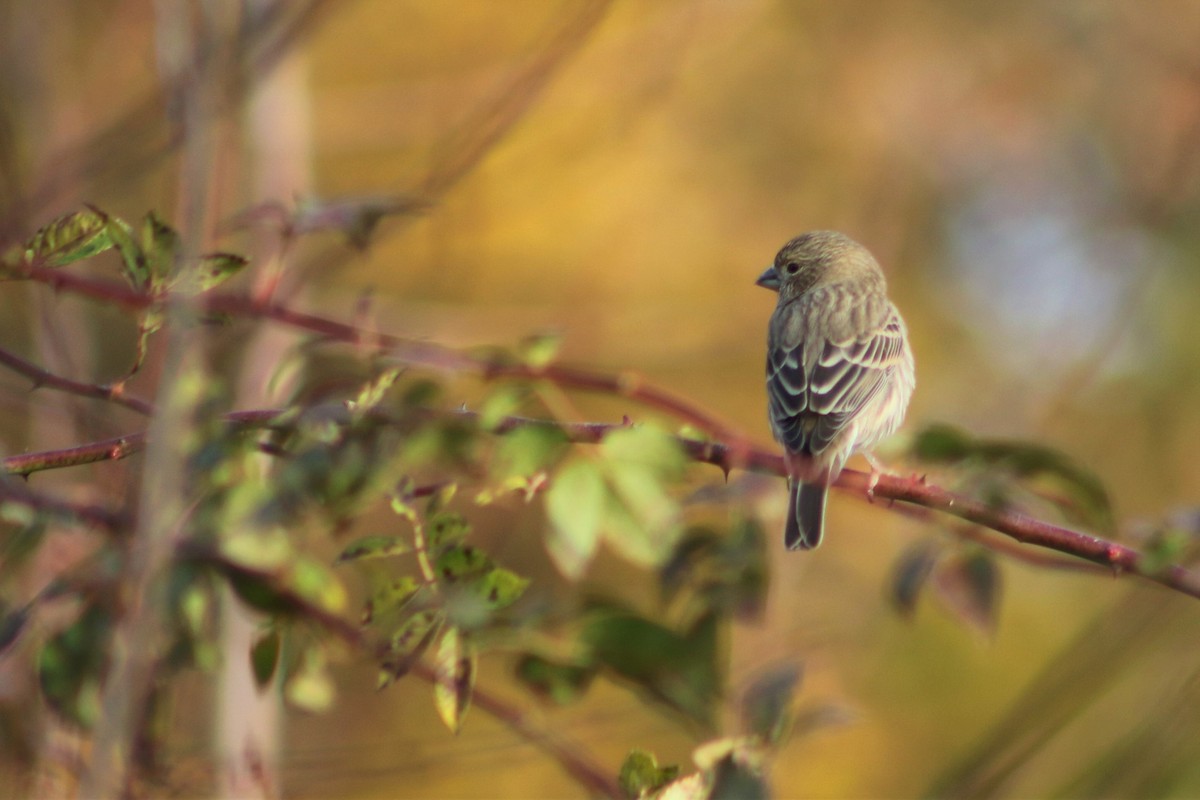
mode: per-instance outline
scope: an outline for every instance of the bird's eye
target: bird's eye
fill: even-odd
[[[793,275],[797,273],[799,269],[799,265],[795,262],[790,262],[785,266],[786,271],[789,275]]]

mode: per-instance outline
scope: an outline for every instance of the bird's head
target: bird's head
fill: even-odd
[[[756,284],[780,293],[782,301],[795,298],[815,287],[853,280],[883,281],[883,275],[876,261],[866,249],[845,235],[832,231],[812,231],[796,237],[782,247],[771,265],[757,279]]]

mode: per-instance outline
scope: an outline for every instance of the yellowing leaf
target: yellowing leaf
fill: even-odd
[[[58,218],[39,230],[25,243],[25,259],[30,262],[40,262],[46,266],[59,267],[87,258],[110,249],[114,244],[109,232],[109,217],[93,207]]]
[[[397,536],[383,535],[373,535],[358,539],[346,546],[336,559],[336,563],[345,563],[351,561],[366,559],[374,559],[398,555],[410,552],[412,548],[406,539]]]
[[[470,704],[476,673],[476,653],[468,638],[457,627],[450,627],[444,633],[438,648],[435,666],[436,673],[435,702],[439,715],[450,730],[457,734]]]
[[[641,797],[651,794],[675,779],[679,773],[679,766],[660,767],[655,756],[647,751],[635,749],[628,754],[620,768],[618,780],[623,791],[630,797]]]

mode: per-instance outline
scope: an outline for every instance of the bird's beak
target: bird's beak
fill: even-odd
[[[779,291],[780,287],[780,282],[779,277],[773,266],[766,269],[756,280],[756,285],[774,291]]]

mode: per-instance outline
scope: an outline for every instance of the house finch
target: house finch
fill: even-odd
[[[779,292],[778,304],[769,321],[766,378],[770,424],[775,439],[783,445],[789,476],[789,505],[784,538],[788,549],[811,549],[821,544],[827,488],[853,453],[866,450],[895,431],[902,421],[915,385],[914,363],[903,319],[886,295],[886,280],[876,260],[865,248],[840,233],[814,230],[790,241],[777,253],[773,264],[757,279],[757,285]]]

